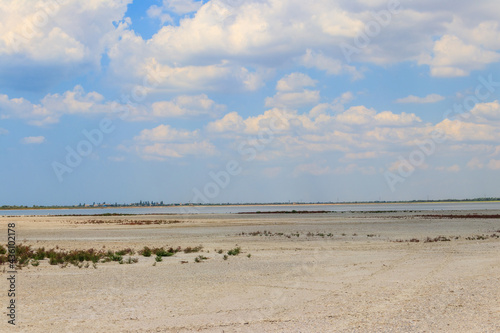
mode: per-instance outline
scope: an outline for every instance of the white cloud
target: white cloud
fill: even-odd
[[[144,104],[137,107],[133,107],[127,117],[127,120],[132,121],[145,121],[166,118],[192,118],[202,116],[215,117],[221,114],[225,110],[225,106],[218,104],[209,98],[204,94],[199,95],[180,95],[168,101],[160,101],[150,104]]]
[[[353,93],[351,92],[345,92],[339,97],[334,100],[334,104],[346,104],[350,102],[355,98]]]
[[[18,118],[25,119],[29,124],[39,126],[56,123],[64,115],[94,115],[98,114],[119,115],[126,121],[142,121],[166,118],[185,118],[203,116],[216,117],[225,110],[225,106],[217,103],[204,94],[191,96],[187,95],[180,95],[169,101],[160,101],[149,104],[129,105],[126,101],[122,103],[106,101],[102,95],[96,92],[85,92],[83,88],[78,85],[73,90],[58,94],[48,94],[36,105],[23,98],[10,99],[7,95],[0,95],[0,118]]]
[[[188,91],[253,91],[259,88],[263,85],[263,79],[266,75],[265,71],[251,71],[242,66],[236,65],[224,60],[217,63],[206,65],[189,65],[185,66],[161,64],[154,58],[146,59],[143,64],[131,63],[132,68],[138,68],[132,77],[133,81],[141,80],[150,75],[154,75],[157,80],[157,89],[171,92]],[[119,68],[115,68],[121,75],[126,75],[129,73],[123,73]],[[130,59],[125,59],[127,64]]]
[[[439,77],[457,77],[469,75],[470,71],[483,68],[488,64],[500,61],[500,53],[485,49],[480,46],[466,43],[456,36],[452,35],[445,35],[435,42],[432,55],[428,54],[420,59],[419,64],[430,64],[432,76]]]
[[[8,135],[9,133],[10,132],[6,129],[0,128],[0,135]]]
[[[363,78],[363,74],[356,69],[355,67],[343,64],[341,60],[333,58],[326,56],[321,53],[317,53],[311,50],[312,49],[307,49],[305,55],[300,59],[300,63],[308,68],[316,68],[324,71],[328,74],[333,75],[338,75],[345,72],[351,75],[353,79],[359,79]]]
[[[424,97],[419,97],[412,95],[409,96],[404,98],[398,99],[394,102],[399,103],[415,103],[420,104],[435,103],[444,100],[444,97],[438,94],[430,94]]]
[[[477,103],[474,107],[470,112],[473,116],[477,117],[477,119],[483,122],[500,121],[500,104],[498,100],[488,103]]]
[[[39,104],[34,104],[23,98],[15,98],[11,99],[6,95],[0,95],[0,114],[2,118],[19,118],[27,120],[29,124],[39,126],[56,123],[58,122],[60,117],[65,114],[96,114],[106,112],[112,112],[111,103],[106,103],[103,96],[95,92],[86,93],[81,86],[76,86],[72,91],[67,91],[62,94],[48,94],[41,100]]]
[[[0,73],[4,76],[13,71],[17,74],[4,84],[14,85],[22,88],[33,87],[41,90],[54,81],[65,80],[91,68],[99,71],[101,56],[108,47],[117,41],[122,32],[128,27],[128,23],[122,21],[128,5],[133,0],[120,0],[116,1],[104,0],[82,1],[74,0],[37,2],[36,4],[26,0],[13,2],[6,0],[1,0],[0,5],[0,69]],[[40,73],[36,82],[30,80],[32,73],[25,68],[30,66]],[[112,22],[120,22],[116,26]]]
[[[275,96],[266,98],[265,105],[267,107],[288,107],[294,109],[299,108],[304,106],[313,105],[318,103],[320,98],[320,92],[305,89],[300,92],[278,92]]]
[[[188,143],[155,143],[151,145],[141,146],[135,146],[136,150],[143,158],[150,159],[158,159],[162,160],[165,158],[181,158],[187,156],[210,156],[215,155],[217,151],[214,145],[205,139],[204,141]]]
[[[134,137],[134,140],[140,141],[161,142],[168,142],[191,141],[197,139],[199,136],[199,131],[196,130],[194,131],[178,130],[168,125],[160,125],[152,129],[146,129],[142,131],[139,136]]]
[[[45,142],[45,137],[43,136],[35,136],[37,137],[29,136],[31,137],[27,137],[23,138],[21,142],[24,144],[41,144]]]
[[[296,91],[301,90],[305,87],[314,87],[318,81],[313,79],[307,75],[302,73],[295,72],[285,76],[277,82],[276,89],[278,91]]]
[[[155,18],[160,20],[162,25],[166,22],[173,22],[172,18],[169,14],[164,12],[163,8],[155,5],[152,5],[147,11],[147,15],[152,18]]]
[[[199,130],[190,131],[186,130],[173,128],[169,125],[160,125],[152,129],[145,129],[141,131],[139,135],[134,137],[135,144],[124,150],[133,150],[144,159],[153,160],[163,160],[166,158],[180,158],[188,156],[211,156],[217,153],[216,147],[207,139],[202,139]]]
[[[180,91],[203,89],[223,90],[232,89],[254,90],[262,86],[262,79],[266,76],[266,72],[275,68],[277,63],[296,62],[299,54],[305,54],[304,65],[321,69],[331,74],[349,73],[356,76],[355,68],[343,65],[335,56],[323,51],[324,48],[332,49],[336,39],[355,36],[355,32],[362,26],[362,22],[339,8],[339,4],[328,1],[317,2],[313,6],[297,0],[284,2],[278,1],[269,2],[253,1],[229,2],[221,0],[213,0],[205,3],[198,9],[201,2],[181,2],[187,5],[186,9],[180,10],[180,2],[169,2],[170,8],[178,8],[177,12],[198,11],[193,16],[182,19],[178,26],[170,25],[164,26],[150,40],[145,41],[131,33],[123,32],[121,40],[112,47],[109,53],[111,60],[111,68],[115,75],[121,75],[128,78],[121,83],[142,79],[150,62],[155,62],[164,74],[158,89],[176,89]],[[155,6],[149,13],[157,18],[161,14]],[[138,71],[120,72],[124,68],[140,69]]]
[[[276,86],[277,93],[272,97],[265,98],[265,107],[280,107],[296,109],[304,106],[318,104],[320,97],[320,92],[306,89],[302,89],[305,87],[315,86],[317,82],[305,74],[296,72],[285,76],[279,80]]]
[[[457,141],[492,141],[494,142],[500,140],[500,132],[497,126],[492,125],[488,124],[479,124],[473,123],[457,120],[453,120],[445,119],[440,123],[435,126],[435,128],[441,130],[446,136],[449,139]]]
[[[221,119],[211,122],[207,126],[207,130],[211,132],[217,132],[221,133],[230,131],[241,132],[245,129],[245,124],[243,118],[236,112],[232,112],[227,114]]]
[[[415,114],[409,114],[404,112],[400,114],[395,114],[389,111],[385,111],[378,113],[373,109],[369,109],[364,106],[354,106],[335,117],[336,121],[348,125],[353,125],[362,126],[366,125],[385,126],[406,126],[420,122],[422,121]]]

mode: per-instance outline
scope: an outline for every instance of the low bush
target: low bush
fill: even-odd
[[[235,256],[240,254],[241,248],[239,247],[232,249],[227,252],[228,255]]]

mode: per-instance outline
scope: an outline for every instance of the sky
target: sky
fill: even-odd
[[[169,203],[315,202],[500,197],[500,7],[496,1],[432,0],[319,0],[311,2],[292,0],[87,0],[14,1],[0,0],[0,205],[68,205],[97,202],[126,203],[148,200]]]

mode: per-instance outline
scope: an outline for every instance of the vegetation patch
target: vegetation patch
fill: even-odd
[[[235,247],[237,248],[232,249],[227,252],[228,255],[232,256],[236,256],[240,254],[241,250],[241,248],[239,247]]]

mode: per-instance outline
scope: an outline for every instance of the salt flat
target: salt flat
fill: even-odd
[[[1,217],[0,223],[6,231],[8,223],[16,222],[17,242],[37,247],[67,249],[120,249],[129,247],[139,250],[146,245],[152,247],[203,246],[203,253],[178,253],[155,264],[155,257],[132,256],[140,258],[137,264],[98,263],[96,268],[61,267],[44,261],[37,267],[27,266],[18,272],[18,331],[29,332],[398,332],[500,332],[500,239],[491,235],[500,235],[500,218],[441,218],[429,215],[500,214],[490,210],[486,211],[290,214],[249,214],[88,217]],[[241,247],[241,254],[223,259],[224,253],[235,247]],[[193,260],[200,254],[209,258],[197,264]],[[149,221],[176,221],[168,224],[145,224]],[[439,236],[450,241],[424,242]],[[7,304],[6,292],[1,292],[1,304]],[[8,327],[5,318],[0,325],[2,332]],[[7,282],[3,278],[0,287],[7,291]],[[123,225],[124,221],[139,221],[139,224]],[[5,231],[0,241],[6,243]]]

